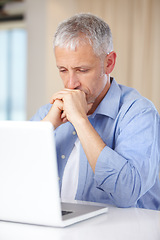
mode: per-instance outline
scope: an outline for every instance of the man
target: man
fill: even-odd
[[[55,130],[61,197],[63,201],[73,201],[74,199],[113,204],[119,207],[138,207],[154,209],[160,209],[160,189],[159,172],[160,150],[160,120],[159,115],[152,103],[140,95],[136,90],[117,84],[115,80],[109,76],[115,66],[116,54],[113,50],[111,30],[108,25],[102,20],[91,14],[79,14],[63,22],[59,25],[54,38],[54,49],[57,66],[64,84],[64,89],[53,95],[49,104],[42,107],[31,120],[37,120],[50,121],[53,125]]]

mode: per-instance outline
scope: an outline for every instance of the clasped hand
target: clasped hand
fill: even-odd
[[[50,100],[50,103],[53,104],[49,112],[45,118],[44,120],[50,121],[53,125],[55,129],[56,128],[60,125],[68,121],[70,122],[75,126],[81,118],[87,118],[87,114],[90,109],[91,109],[92,105],[87,103],[86,95],[83,91],[79,90],[75,90],[65,88],[65,89],[54,94]]]

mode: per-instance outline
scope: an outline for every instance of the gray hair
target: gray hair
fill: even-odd
[[[78,14],[60,23],[54,36],[54,47],[57,47],[56,46],[69,48],[73,50],[81,44],[84,44],[89,43],[93,48],[94,53],[98,56],[103,56],[107,54],[113,50],[112,36],[110,28],[107,23],[106,23],[101,19],[91,14],[85,14],[81,13],[83,14]]]

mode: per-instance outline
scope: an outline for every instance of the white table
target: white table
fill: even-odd
[[[10,223],[4,222],[0,222],[0,240],[64,240],[104,240],[102,239],[117,240],[160,240],[160,211],[158,211],[130,208],[132,209],[122,209],[114,207],[109,207],[108,213],[93,218],[73,225],[62,229],[60,228],[55,228],[35,226],[22,224]]]

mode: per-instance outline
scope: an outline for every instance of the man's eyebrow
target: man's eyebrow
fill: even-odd
[[[63,66],[58,66],[57,64],[57,68],[66,68]]]
[[[72,69],[76,69],[85,68],[86,69],[87,68],[91,68],[87,65],[80,65],[78,66],[72,67]],[[61,66],[57,65],[58,70],[59,69],[64,68],[67,68],[65,66]]]
[[[89,68],[89,66],[87,65],[82,65],[75,67],[76,68]]]

